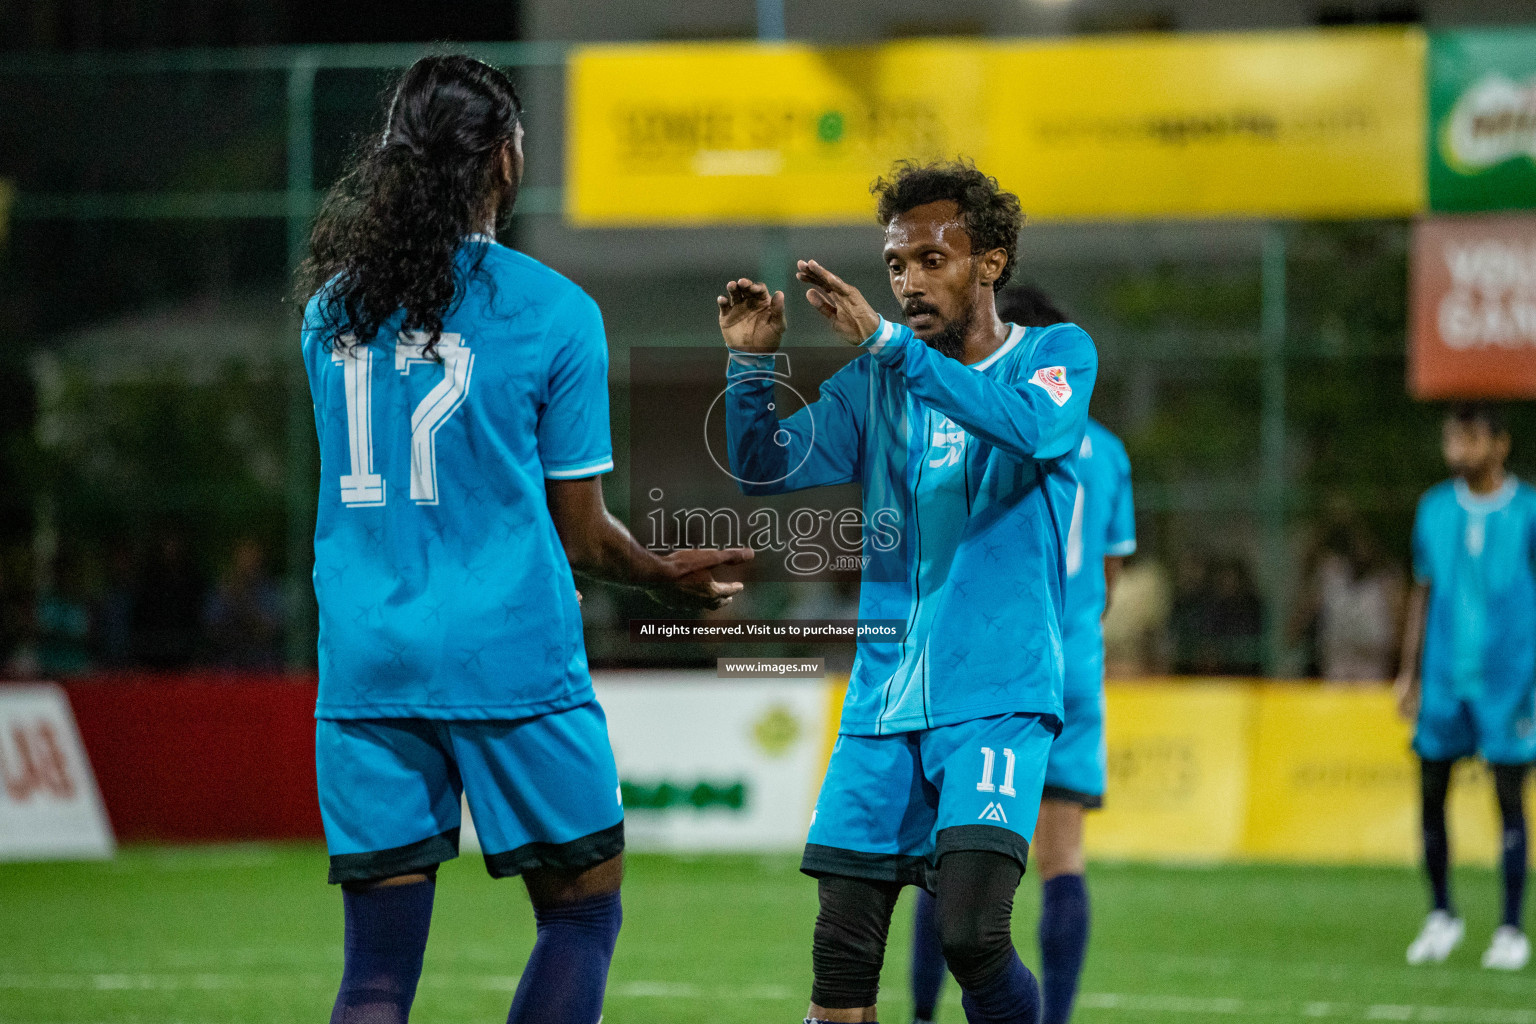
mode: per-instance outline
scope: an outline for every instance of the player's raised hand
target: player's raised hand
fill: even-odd
[[[844,340],[853,345],[862,344],[879,327],[880,317],[858,290],[813,260],[802,260],[797,263],[797,279],[810,286],[805,297],[832,325],[834,329]]]
[[[720,327],[726,344],[729,348],[745,352],[770,353],[778,349],[785,329],[784,296],[781,291],[770,294],[766,285],[743,278],[727,283],[726,294],[717,297]]]
[[[744,589],[744,584],[737,582],[724,582],[714,579],[711,570],[721,566],[738,564],[751,560],[755,553],[751,547],[720,549],[684,549],[660,557],[668,577],[663,584],[649,588],[647,592],[657,602],[672,608],[687,610],[712,610],[723,606]]]

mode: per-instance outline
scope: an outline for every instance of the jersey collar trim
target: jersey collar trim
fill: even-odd
[[[1481,496],[1474,494],[1463,479],[1457,478],[1453,485],[1457,501],[1467,512],[1488,513],[1497,511],[1507,506],[1514,496],[1518,485],[1517,480],[1513,474],[1508,474],[1499,489],[1489,495]]]
[[[1021,326],[1010,324],[1011,330],[1009,336],[1001,346],[983,360],[969,367],[974,370],[984,371],[993,365],[1022,341],[1027,329]]]

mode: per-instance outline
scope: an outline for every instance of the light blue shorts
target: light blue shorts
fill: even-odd
[[[426,870],[458,855],[462,793],[467,800],[491,876],[502,877],[541,867],[580,870],[616,856],[623,848],[623,813],[618,776],[601,707],[594,700],[570,709],[514,721],[446,721],[419,719],[317,720],[316,759],[320,803],[329,853],[331,883],[366,881]]]
[[[1459,699],[1447,686],[1435,685],[1425,680],[1413,744],[1414,751],[1427,760],[1453,760],[1478,754],[1491,764],[1524,764],[1536,760],[1536,713],[1529,693],[1514,693],[1505,697],[1495,694],[1474,700]]]
[[[1062,731],[1051,748],[1045,776],[1044,798],[1078,803],[1085,808],[1101,808],[1106,787],[1107,755],[1105,736],[1105,701],[1102,646],[1096,645],[1097,651],[1069,653],[1064,691],[1064,722]]]
[[[1023,868],[1037,820],[1047,760],[1058,723],[1054,717],[1020,713],[992,716],[925,730],[877,736],[839,736],[814,811],[801,871],[813,876],[834,875],[929,886],[939,861],[946,853],[967,850],[991,850],[1013,856]]]

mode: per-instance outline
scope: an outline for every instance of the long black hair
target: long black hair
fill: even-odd
[[[465,236],[488,229],[513,206],[520,167],[515,167],[510,188],[501,186],[502,156],[515,141],[522,107],[512,82],[499,70],[464,55],[422,57],[404,73],[393,93],[383,136],[363,144],[352,165],[326,195],[312,233],[309,256],[300,269],[299,292],[305,302],[319,291],[326,346],[368,345],[386,320],[404,309],[401,330],[427,334],[426,352],[430,357],[441,334],[444,316],[462,294],[463,281],[455,257]],[[485,247],[477,247],[466,274],[477,273]]]

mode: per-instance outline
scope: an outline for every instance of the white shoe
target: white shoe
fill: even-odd
[[[1453,917],[1445,911],[1435,910],[1429,914],[1418,936],[1408,948],[1406,956],[1408,964],[1417,965],[1432,962],[1443,962],[1460,944],[1464,935],[1464,923],[1462,919]]]
[[[1524,933],[1512,926],[1505,925],[1498,928],[1494,933],[1490,944],[1482,959],[1483,968],[1514,971],[1524,968],[1530,959],[1531,948],[1530,941]]]

